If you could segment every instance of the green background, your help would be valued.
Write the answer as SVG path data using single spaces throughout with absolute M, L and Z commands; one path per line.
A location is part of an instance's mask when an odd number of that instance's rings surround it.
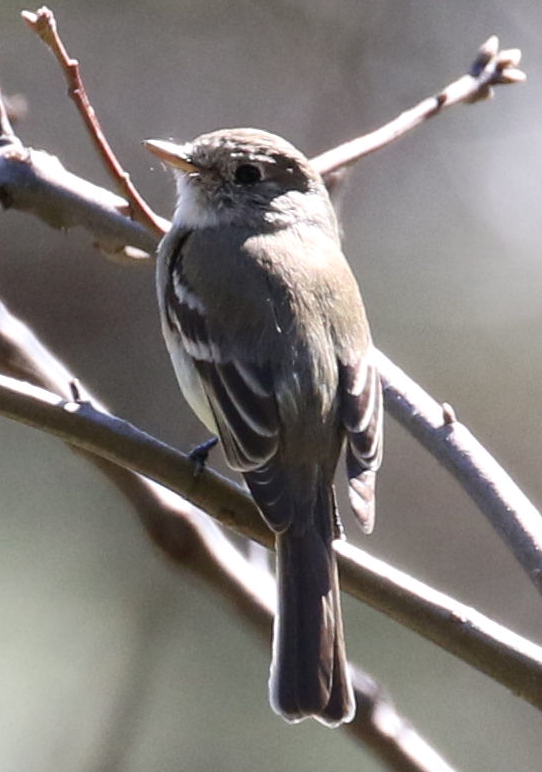
M 542 501 L 540 408 L 542 372 L 540 222 L 541 178 L 542 5 L 538 1 L 370 0 L 89 2 L 64 0 L 53 5 L 68 51 L 80 60 L 87 88 L 109 138 L 136 183 L 161 215 L 171 215 L 173 182 L 139 144 L 146 137 L 186 139 L 221 126 L 256 125 L 284 135 L 310 155 L 376 127 L 467 70 L 479 44 L 494 31 L 506 46 L 522 47 L 528 84 L 498 90 L 495 101 L 453 109 L 389 148 L 367 158 L 352 172 L 341 203 L 345 249 L 360 281 L 377 344 L 439 400 L 447 400 L 536 503 Z M 380 765 L 339 731 L 331 732 L 312 722 L 291 728 L 269 711 L 266 692 L 269 651 L 205 586 L 167 564 L 149 543 L 130 508 L 99 474 L 53 439 L 6 421 L 0 421 L 0 765 L 3 772 L 170 771 L 378 770 Z M 94 250 L 84 232 L 56 233 L 32 218 L 12 211 L 0 215 L 0 295 L 113 411 L 184 450 L 207 435 L 182 403 L 160 336 L 151 269 L 114 265 Z M 346 516 L 348 536 L 374 553 L 534 639 L 542 637 L 542 605 L 517 564 L 463 492 L 414 441 L 388 419 L 385 461 L 379 480 L 377 530 L 369 541 Z M 501 687 L 382 616 L 346 598 L 345 609 L 349 655 L 383 684 L 398 706 L 450 762 L 466 772 L 539 772 L 542 747 L 539 714 Z M 6 93 L 23 92 L 31 111 L 18 130 L 25 143 L 55 152 L 72 171 L 109 186 L 84 132 L 53 58 L 20 21 L 18 3 L 1 0 L 0 75 Z M 219 451 L 212 462 L 223 469 Z

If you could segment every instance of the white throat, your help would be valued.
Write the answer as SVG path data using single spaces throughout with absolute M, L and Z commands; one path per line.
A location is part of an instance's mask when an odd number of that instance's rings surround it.
M 173 220 L 174 224 L 184 229 L 200 229 L 208 227 L 217 227 L 219 224 L 219 218 L 216 211 L 212 208 L 201 203 L 196 184 L 195 185 L 185 173 L 176 173 L 177 203 Z

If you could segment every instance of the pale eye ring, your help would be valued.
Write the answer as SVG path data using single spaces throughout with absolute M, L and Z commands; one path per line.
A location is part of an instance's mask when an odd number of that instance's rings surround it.
M 234 179 L 237 184 L 246 185 L 251 185 L 260 181 L 263 176 L 259 167 L 250 163 L 242 163 L 235 169 Z

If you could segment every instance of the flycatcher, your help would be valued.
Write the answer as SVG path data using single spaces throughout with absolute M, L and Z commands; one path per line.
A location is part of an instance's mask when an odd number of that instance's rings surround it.
M 181 388 L 190 406 L 209 429 L 220 436 L 228 464 L 242 474 L 267 524 L 275 532 L 278 599 L 270 680 L 270 701 L 274 710 L 292 723 L 309 716 L 334 727 L 353 718 L 355 705 L 346 659 L 336 561 L 331 544 L 342 532 L 333 486 L 334 473 L 345 440 L 350 502 L 366 533 L 372 530 L 374 518 L 374 479 L 381 460 L 382 398 L 379 375 L 373 363 L 371 337 L 358 286 L 342 252 L 337 220 L 322 179 L 304 155 L 279 136 L 253 129 L 228 129 L 208 133 L 183 146 L 160 140 L 147 140 L 147 148 L 176 170 L 177 202 L 173 223 L 158 249 L 157 288 L 163 334 Z

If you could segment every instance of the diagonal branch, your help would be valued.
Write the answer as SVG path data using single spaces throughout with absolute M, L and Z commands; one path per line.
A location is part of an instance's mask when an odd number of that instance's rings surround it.
M 148 479 L 104 461 L 96 455 L 86 455 L 87 459 L 101 470 L 124 494 L 133 506 L 151 539 L 174 564 L 189 570 L 222 594 L 247 623 L 268 641 L 274 612 L 275 592 L 274 583 L 268 571 L 254 565 L 236 549 L 218 526 L 200 510 Z M 397 710 L 370 676 L 355 667 L 353 674 L 357 711 L 354 721 L 343 728 L 368 747 L 389 769 L 398 772 L 455 772 Z M 42 345 L 35 335 L 0 303 L 0 361 L 4 370 L 19 378 L 52 390 L 68 399 L 72 398 L 72 376 L 65 366 Z
M 57 158 L 43 151 L 26 148 L 14 137 L 7 139 L 5 135 L 0 138 L 0 204 L 5 209 L 11 208 L 34 215 L 52 227 L 66 229 L 81 227 L 91 234 L 95 243 L 109 255 L 120 256 L 122 252 L 128 259 L 146 257 L 156 249 L 157 239 L 143 225 L 130 219 L 127 215 L 128 205 L 125 199 L 68 171 Z M 164 226 L 169 226 L 168 220 L 163 220 Z
M 498 38 L 492 36 L 480 49 L 469 74 L 450 84 L 435 96 L 429 97 L 377 130 L 352 140 L 315 157 L 312 161 L 321 174 L 331 183 L 333 179 L 333 173 L 394 141 L 415 128 L 429 118 L 456 104 L 473 102 L 490 96 L 493 85 L 521 82 L 526 76 L 517 68 L 521 55 L 517 48 L 498 52 Z M 75 187 L 69 188 L 69 195 L 56 195 L 51 191 L 54 202 L 54 212 L 39 183 L 40 173 L 32 167 L 33 151 L 27 150 L 26 162 L 30 168 L 28 173 L 21 178 L 14 174 L 5 155 L 0 158 L 0 204 L 31 212 L 50 224 L 66 228 L 88 222 L 87 229 L 93 233 L 98 242 L 114 226 L 116 251 L 127 245 L 140 246 L 142 226 L 130 218 L 130 205 L 126 200 L 117 199 L 117 208 L 125 221 L 122 225 L 118 220 L 119 215 L 113 216 L 108 206 L 104 207 L 104 224 L 100 223 L 96 203 L 102 199 L 107 204 L 114 195 L 105 189 L 93 186 L 93 196 L 82 195 L 78 200 Z M 48 20 L 51 12 L 43 9 L 37 13 L 24 12 L 23 17 L 32 28 L 48 36 L 52 25 Z M 150 227 L 147 240 L 156 245 L 159 235 L 168 229 L 167 221 L 153 214 L 155 227 Z M 97 120 L 86 96 L 77 102 L 88 127 Z M 55 45 L 66 74 L 72 73 L 75 60 L 70 59 L 60 41 Z M 60 193 L 64 192 L 65 174 L 69 174 L 58 162 Z M 114 157 L 109 147 L 102 153 L 102 157 Z M 91 137 L 103 136 L 100 127 L 99 132 L 91 129 Z M 119 177 L 124 180 L 126 174 L 121 168 Z M 80 95 L 81 91 L 77 86 L 73 94 Z M 25 187 L 24 196 L 20 189 L 24 183 Z M 9 194 L 2 194 L 6 186 Z M 24 146 L 17 140 L 19 149 Z M 153 251 L 146 247 L 141 247 L 147 251 Z M 127 193 L 128 201 L 133 200 Z M 89 216 L 85 218 L 87 208 Z
M 0 205 L 5 209 L 13 208 L 36 216 L 52 227 L 65 229 L 80 227 L 91 233 L 98 246 L 105 252 L 118 258 L 122 255 L 131 261 L 154 252 L 158 239 L 142 224 L 130 219 L 128 202 L 110 191 L 73 174 L 64 167 L 59 159 L 42 150 L 27 149 L 14 133 L 9 117 L 4 98 L 0 87 Z M 169 221 L 159 217 L 160 230 L 164 233 L 169 227 Z
M 539 588 L 542 565 L 540 557 L 540 516 L 525 498 L 520 496 L 506 497 L 499 483 L 505 473 L 494 463 L 487 465 L 487 458 L 480 458 L 480 449 L 473 437 L 456 425 L 452 433 L 449 423 L 443 428 L 443 415 L 437 408 L 438 416 L 434 421 L 434 409 L 428 413 L 417 403 L 418 395 L 412 402 L 405 398 L 404 375 L 383 360 L 379 363 L 386 378 L 386 399 L 388 407 L 407 428 L 425 443 L 427 447 L 455 473 L 462 485 L 468 489 L 485 511 L 493 512 L 497 509 L 501 518 L 498 528 Z M 491 41 L 480 53 L 471 74 L 445 89 L 446 98 L 433 98 L 442 106 L 449 106 L 467 99 L 471 101 L 486 95 L 491 83 L 520 80 L 513 70 L 520 58 L 516 51 L 498 53 L 495 39 Z M 2 159 L 8 166 L 21 159 L 0 157 L 0 198 L 7 189 L 2 184 Z M 32 186 L 14 185 L 7 199 L 15 201 L 17 192 L 22 188 L 27 192 Z M 457 437 L 462 433 L 461 442 L 441 442 L 443 433 Z M 404 121 L 401 130 L 387 133 L 388 142 L 405 130 L 410 130 Z M 129 232 L 136 224 L 121 215 Z M 149 235 L 145 248 L 155 244 L 156 238 Z M 116 199 L 111 209 L 120 209 L 120 199 Z M 31 200 L 24 205 L 33 212 Z M 470 459 L 468 467 L 463 462 L 467 454 Z M 72 187 L 77 188 L 78 178 L 74 178 Z M 94 209 L 99 213 L 100 205 L 99 199 Z M 54 196 L 46 195 L 47 202 L 54 200 Z M 409 386 L 409 395 L 414 392 Z M 58 214 L 60 207 L 53 210 Z
M 350 165 L 367 155 L 386 146 L 416 128 L 428 119 L 457 104 L 470 104 L 493 96 L 492 86 L 523 82 L 527 76 L 518 68 L 521 57 L 520 49 L 511 49 L 499 51 L 499 39 L 494 34 L 480 48 L 469 73 L 450 84 L 437 94 L 425 99 L 375 131 L 340 145 L 313 158 L 312 162 L 320 173 L 324 176 Z
M 131 181 L 129 174 L 125 171 L 115 155 L 105 136 L 95 112 L 90 102 L 80 74 L 78 61 L 70 57 L 58 33 L 55 18 L 51 10 L 44 6 L 35 13 L 23 11 L 22 16 L 28 27 L 34 31 L 50 49 L 62 68 L 68 85 L 68 92 L 75 104 L 95 145 L 107 171 L 122 194 L 130 203 L 130 218 L 140 223 L 157 237 L 163 236 L 162 222 L 145 201 Z
M 504 489 L 498 484 L 504 473 L 493 460 L 488 465 L 473 437 L 452 421 L 450 412 L 435 421 L 418 406 L 418 394 L 411 391 L 406 400 L 404 386 L 397 372 L 382 359 L 382 372 L 385 377 L 387 405 L 394 415 L 448 467 L 453 469 L 460 482 L 484 508 L 489 497 L 493 500 L 490 509 L 496 505 L 503 518 L 498 528 L 539 588 L 541 575 L 539 515 L 526 499 L 511 494 L 508 482 Z M 350 163 L 395 139 L 446 107 L 463 102 L 474 101 L 488 95 L 493 84 L 521 81 L 524 76 L 517 68 L 520 53 L 514 50 L 498 52 L 496 39 L 490 39 L 481 51 L 469 74 L 398 118 L 377 132 L 349 143 L 333 156 L 325 154 L 314 159 L 321 172 L 326 173 Z M 26 186 L 25 197 L 19 198 L 22 181 L 18 181 L 10 188 L 5 186 L 4 172 L 22 161 L 26 153 L 30 167 L 34 165 L 34 151 L 26 151 L 12 135 L 2 142 L 4 152 L 0 156 L 0 198 L 2 202 L 43 216 L 45 201 L 49 202 L 50 194 L 44 196 L 33 180 Z M 125 242 L 114 241 L 116 249 L 125 244 L 140 244 L 136 239 L 144 239 L 144 230 L 120 211 L 127 203 L 105 191 L 110 208 L 105 207 L 105 218 L 109 224 L 118 216 L 125 222 Z M 75 217 L 63 215 L 64 209 L 71 209 L 72 201 L 61 199 L 53 217 L 50 213 L 44 217 L 50 223 L 64 227 L 84 220 L 82 213 Z M 99 224 L 101 216 L 100 189 L 93 185 L 94 199 L 79 201 L 81 213 L 90 206 L 95 214 L 90 229 L 104 236 Z M 51 169 L 50 192 L 54 189 L 57 170 Z M 147 232 L 146 243 L 154 246 L 157 237 Z M 78 178 L 74 178 L 72 188 L 77 199 Z M 510 529 L 508 517 L 516 521 Z M 456 441 L 442 441 L 445 435 Z M 84 412 L 79 404 L 75 410 Z M 464 460 L 468 455 L 469 463 L 465 465 Z
M 377 365 L 383 381 L 386 410 L 397 420 L 456 478 L 513 553 L 537 590 L 542 594 L 542 515 L 505 471 L 464 425 L 457 421 L 453 410 L 447 405 L 440 405 L 383 354 L 377 351 Z
M 195 477 L 190 458 L 116 417 L 99 411 L 89 402 L 75 402 L 6 376 L 0 376 L 0 414 L 46 431 L 89 452 L 144 475 L 177 493 L 224 524 L 268 547 L 272 547 L 272 534 L 265 526 L 251 498 L 239 487 L 208 468 Z M 542 648 L 454 600 L 346 543 L 335 544 L 345 590 L 390 615 L 493 678 L 533 705 L 542 709 Z

